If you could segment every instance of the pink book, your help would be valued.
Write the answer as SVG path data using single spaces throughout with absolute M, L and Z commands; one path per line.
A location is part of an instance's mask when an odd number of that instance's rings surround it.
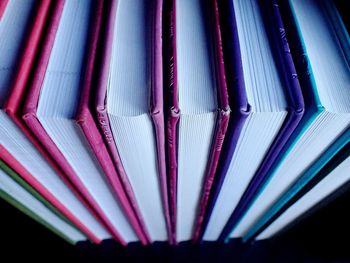
M 111 19 L 106 27 L 108 31 L 113 32 L 113 37 L 108 38 L 102 51 L 96 97 L 96 117 L 105 142 L 124 184 L 130 197 L 132 192 L 138 204 L 151 241 L 175 241 L 171 229 L 168 202 L 167 182 L 165 158 L 165 138 L 163 104 L 162 39 L 162 0 L 140 1 L 136 3 L 132 1 L 122 0 L 118 2 L 118 8 L 116 20 Z
M 80 193 L 113 237 L 123 245 L 141 239 L 145 242 L 135 218 L 131 218 L 132 226 L 128 221 L 128 216 L 134 217 L 126 203 L 127 199 L 123 193 L 119 191 L 116 196 L 104 178 L 104 173 L 92 150 L 85 146 L 89 144 L 74 115 L 77 110 L 76 102 L 81 93 L 81 80 L 84 72 L 83 65 L 86 60 L 86 52 L 85 45 L 88 41 L 88 30 L 91 26 L 89 21 L 96 23 L 95 19 L 100 17 L 98 9 L 99 1 L 86 2 L 66 1 L 61 21 L 64 20 L 66 27 L 59 25 L 57 34 L 51 50 L 44 50 L 39 60 L 39 66 L 25 102 L 22 117 L 27 126 L 42 143 L 47 151 L 62 170 L 69 180 Z M 90 10 L 98 10 L 94 20 L 90 20 Z M 113 184 L 114 190 L 121 189 L 118 180 Z M 76 18 L 82 23 L 74 23 Z M 61 53 L 62 48 L 67 53 Z M 125 217 L 125 208 L 127 213 Z M 140 239 L 137 234 L 141 235 Z
M 91 101 L 94 69 L 98 60 L 97 50 L 99 45 L 103 46 L 111 37 L 113 33 L 111 31 L 112 27 L 109 27 L 105 30 L 101 30 L 101 26 L 105 25 L 111 18 L 114 22 L 116 11 L 117 1 L 99 1 L 95 10 L 97 19 L 92 28 L 89 40 L 90 43 L 87 54 L 87 62 L 82 84 L 83 88 L 79 107 L 76 119 L 77 124 L 80 126 L 87 139 L 115 193 L 121 202 L 124 210 L 127 215 L 130 222 L 144 245 L 149 243 L 149 237 L 136 202 L 127 177 L 122 167 L 114 164 L 109 153 L 94 119 L 89 105 Z M 105 16 L 103 8 L 107 11 Z
M 173 0 L 167 2 L 164 15 L 167 26 L 164 33 L 165 45 L 164 51 L 165 75 L 165 99 L 167 150 L 167 165 L 169 180 L 169 194 L 172 224 L 176 234 L 177 242 L 187 241 L 192 239 L 196 240 L 206 209 L 210 192 L 218 163 L 231 112 L 229 105 L 221 43 L 221 38 L 217 14 L 217 4 L 215 0 L 205 1 L 177 1 Z
M 218 114 L 212 143 L 207 167 L 205 179 L 203 185 L 202 195 L 199 204 L 197 219 L 194 230 L 193 239 L 194 242 L 198 241 L 201 229 L 208 204 L 209 198 L 213 184 L 223 144 L 228 127 L 231 111 L 229 103 L 228 91 L 226 81 L 224 62 L 220 24 L 218 6 L 218 0 L 212 0 L 209 9 L 212 26 L 213 35 L 214 57 L 217 81 L 217 86 Z
M 37 191 L 47 194 L 47 198 L 67 216 L 72 215 L 71 220 L 78 223 L 79 219 L 82 224 L 79 228 L 85 232 L 94 242 L 99 242 L 103 239 L 111 237 L 110 235 L 91 214 L 85 201 L 63 174 L 60 169 L 33 134 L 27 128 L 18 115 L 20 111 L 33 68 L 37 68 L 35 62 L 39 47 L 39 43 L 43 44 L 44 52 L 49 52 L 54 38 L 64 5 L 64 1 L 40 1 L 33 4 L 29 1 L 14 1 L 9 3 L 7 8 L 23 10 L 20 17 L 6 17 L 8 24 L 17 23 L 17 31 L 11 32 L 12 37 L 3 42 L 2 48 L 13 48 L 13 53 L 8 57 L 4 66 L 11 70 L 2 72 L 4 78 L 9 80 L 0 90 L 6 94 L 4 103 L 1 107 L 0 114 L 1 123 L 0 130 L 0 142 L 5 161 L 16 170 L 19 166 L 23 171 L 17 170 L 18 174 L 28 175 L 27 182 L 32 182 Z M 32 20 L 29 30 L 25 23 Z M 16 162 L 10 158 L 10 154 L 16 157 Z M 18 65 L 15 71 L 11 69 L 14 64 Z M 21 49 L 21 54 L 16 55 Z M 12 79 L 7 77 L 14 75 Z M 17 43 L 25 43 L 20 45 Z M 42 156 L 48 161 L 46 162 Z

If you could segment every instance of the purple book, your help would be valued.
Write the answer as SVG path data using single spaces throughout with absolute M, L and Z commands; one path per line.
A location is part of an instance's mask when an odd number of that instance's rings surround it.
M 284 145 L 295 129 L 304 114 L 304 102 L 293 61 L 289 49 L 278 7 L 274 1 L 265 1 L 260 4 L 253 0 L 238 4 L 239 1 L 221 1 L 219 8 L 223 38 L 224 53 L 231 107 L 233 112 L 218 169 L 200 236 L 205 240 L 215 240 L 227 235 L 253 199 L 259 187 L 265 180 L 269 170 L 282 152 Z M 251 27 L 244 22 L 244 16 L 253 16 L 260 22 Z M 258 99 L 264 97 L 258 90 L 272 94 L 278 99 Z M 259 43 L 259 50 L 251 48 L 251 43 Z M 257 78 L 258 85 L 252 81 L 254 74 L 259 74 Z M 264 75 L 258 72 L 264 68 Z M 255 149 L 250 152 L 243 149 Z M 259 87 L 254 91 L 254 86 Z M 270 63 L 269 68 L 265 67 Z
M 119 174 L 125 174 L 128 180 L 126 192 L 133 196 L 138 207 L 151 242 L 173 240 L 170 228 L 165 157 L 165 138 L 163 104 L 162 38 L 162 0 L 137 1 L 133 0 L 119 0 L 115 21 L 110 31 L 113 36 L 105 49 L 97 82 L 98 86 L 95 105 L 97 119 L 107 147 L 114 162 L 119 169 Z

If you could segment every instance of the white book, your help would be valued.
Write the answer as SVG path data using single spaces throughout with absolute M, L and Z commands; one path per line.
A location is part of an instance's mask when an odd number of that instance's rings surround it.
M 192 238 L 198 213 L 198 209 L 204 183 L 209 156 L 216 123 L 218 103 L 216 96 L 216 86 L 215 71 L 213 53 L 213 43 L 210 32 L 207 10 L 204 2 L 199 0 L 178 0 L 176 3 L 176 36 L 178 99 L 180 114 L 178 126 L 178 163 L 177 186 L 176 238 L 178 242 L 190 240 Z
M 137 0 L 119 0 L 114 27 L 112 48 L 107 88 L 106 107 L 108 118 L 115 145 L 126 173 L 151 240 L 152 241 L 164 241 L 168 239 L 165 215 L 163 207 L 160 173 L 158 166 L 157 145 L 155 130 L 150 113 L 150 103 L 151 91 L 154 79 L 152 79 L 154 67 L 152 53 L 154 39 L 152 33 L 155 20 L 160 18 L 155 17 L 155 5 L 156 1 L 152 0 L 141 1 Z

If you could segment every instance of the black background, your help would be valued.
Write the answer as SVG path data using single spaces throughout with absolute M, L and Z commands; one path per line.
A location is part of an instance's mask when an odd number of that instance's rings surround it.
M 164 244 L 157 244 L 147 247 L 142 247 L 136 243 L 124 248 L 112 241 L 106 241 L 100 246 L 84 243 L 73 246 L 67 243 L 1 199 L 0 203 L 1 222 L 0 227 L 0 262 L 16 262 L 21 259 L 28 261 L 45 262 L 52 262 L 53 258 L 59 262 L 270 262 L 350 262 L 350 215 L 349 211 L 350 203 L 350 191 L 347 192 L 289 229 L 274 239 L 250 244 L 242 244 L 239 240 L 235 240 L 229 244 L 225 245 L 205 243 L 201 245 L 192 246 L 186 243 L 176 247 L 171 247 Z M 7 256 L 11 261 L 3 260 Z

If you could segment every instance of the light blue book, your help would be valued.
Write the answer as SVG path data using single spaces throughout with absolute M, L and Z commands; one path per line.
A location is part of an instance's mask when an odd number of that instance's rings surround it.
M 345 30 L 340 19 L 334 19 L 334 12 L 330 15 L 330 4 L 325 1 L 307 0 L 291 0 L 287 2 L 281 1 L 279 2 L 288 40 L 290 44 L 290 49 L 296 64 L 298 74 L 302 88 L 306 109 L 304 116 L 302 120 L 284 148 L 283 152 L 270 171 L 269 179 L 261 187 L 259 192 L 250 206 L 231 231 L 229 238 L 247 236 L 248 232 L 268 210 L 283 194 L 291 186 L 324 154 L 326 150 L 336 142 L 340 140 L 339 147 L 333 147 L 333 152 L 328 152 L 329 157 L 334 155 L 348 139 L 349 135 L 340 137 L 350 126 L 350 70 L 348 61 L 349 39 L 348 35 L 341 30 Z

